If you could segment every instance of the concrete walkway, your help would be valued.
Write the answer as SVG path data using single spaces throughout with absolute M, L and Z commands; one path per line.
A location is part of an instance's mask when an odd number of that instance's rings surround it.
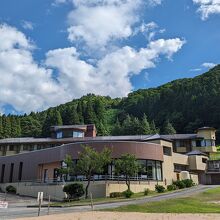
M 103 204 L 99 204 L 94 206 L 94 210 L 100 210 L 110 208 L 115 208 L 132 204 L 140 204 L 148 202 L 159 201 L 169 199 L 182 197 L 189 196 L 193 194 L 199 193 L 211 188 L 220 187 L 218 186 L 214 186 L 200 185 L 198 186 L 180 191 L 174 192 L 167 194 L 159 194 L 158 196 L 141 198 L 128 201 L 123 201 L 112 203 Z M 15 196 L 10 196 L 9 201 L 9 208 L 7 209 L 0 209 L 0 220 L 9 219 L 14 219 L 16 218 L 37 216 L 37 212 L 38 212 L 37 208 L 26 208 L 26 205 L 34 204 L 35 203 L 36 205 L 36 199 L 27 198 L 23 197 Z M 89 206 L 75 206 L 77 207 L 59 208 L 51 208 L 50 210 L 50 214 L 63 213 L 80 212 L 91 211 L 91 207 Z M 42 208 L 41 213 L 41 215 L 46 215 L 47 213 L 47 208 Z M 4 194 L 0 194 L 0 200 L 4 199 Z

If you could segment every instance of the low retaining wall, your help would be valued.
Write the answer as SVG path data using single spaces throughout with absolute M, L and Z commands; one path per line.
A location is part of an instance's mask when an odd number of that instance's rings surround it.
M 15 187 L 18 195 L 34 197 L 36 197 L 38 196 L 38 192 L 43 192 L 44 194 L 44 199 L 48 199 L 49 194 L 51 198 L 51 200 L 56 200 L 61 201 L 66 196 L 64 192 L 63 191 L 63 186 L 65 185 L 51 185 L 38 183 L 24 182 L 20 183 L 20 182 L 18 183 L 8 183 L 0 184 L 1 189 L 5 192 L 8 185 L 11 185 Z
M 8 185 L 11 185 L 15 187 L 17 191 L 17 194 L 25 196 L 37 197 L 39 191 L 40 192 L 44 192 L 44 199 L 48 199 L 49 194 L 52 200 L 62 201 L 65 197 L 66 199 L 66 195 L 63 191 L 64 184 L 57 184 L 59 185 L 53 184 L 36 183 L 26 182 L 20 182 L 18 183 L 8 183 L 0 184 L 1 189 L 4 191 Z M 107 197 L 109 196 L 111 192 L 121 192 L 126 191 L 127 187 L 124 181 L 98 181 L 94 182 L 91 182 L 89 189 L 89 193 L 92 193 L 93 197 L 96 198 Z M 131 182 L 131 190 L 135 193 L 142 192 L 146 189 L 154 190 L 157 183 L 161 185 L 165 184 L 162 182 L 150 181 L 144 181 L 140 182 L 136 181 L 132 181 L 134 182 Z M 86 186 L 86 182 L 83 182 L 84 187 Z M 66 183 L 70 185 L 70 182 Z

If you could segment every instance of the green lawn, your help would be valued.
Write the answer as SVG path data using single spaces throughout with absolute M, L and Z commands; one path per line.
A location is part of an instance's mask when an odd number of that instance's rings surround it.
M 132 205 L 111 209 L 110 211 L 134 212 L 153 213 L 220 213 L 220 203 L 219 204 L 209 203 L 214 201 L 218 201 L 220 202 L 220 186 L 219 188 L 211 189 L 206 191 L 202 193 L 197 194 L 193 196 L 175 199 L 170 199 L 162 201 L 156 202 L 151 202 L 139 205 Z
M 97 198 L 93 199 L 93 203 L 95 204 L 106 203 L 122 201 L 124 201 L 132 199 L 136 199 L 140 198 L 145 197 L 143 192 L 139 192 L 141 193 L 135 193 L 130 199 L 124 198 L 126 197 L 114 198 Z M 50 205 L 53 206 L 64 206 L 66 207 L 71 206 L 86 205 L 90 205 L 91 203 L 90 197 L 89 199 L 82 199 L 78 201 L 66 202 L 55 202 Z M 148 195 L 148 196 L 152 196 L 157 195 L 159 194 L 154 191 L 150 191 Z

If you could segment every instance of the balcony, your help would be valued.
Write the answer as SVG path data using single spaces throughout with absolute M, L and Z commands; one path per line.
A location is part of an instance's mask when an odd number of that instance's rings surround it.
M 192 150 L 198 150 L 202 152 L 208 153 L 217 152 L 216 146 L 210 146 L 200 147 L 196 146 L 198 147 L 193 147 Z

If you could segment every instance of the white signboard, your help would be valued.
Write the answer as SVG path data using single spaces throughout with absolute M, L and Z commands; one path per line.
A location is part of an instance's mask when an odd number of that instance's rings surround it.
M 37 202 L 38 201 L 39 202 L 40 200 L 42 204 L 43 200 L 43 192 L 38 192 Z
M 5 209 L 8 208 L 8 202 L 0 201 L 0 209 L 3 208 Z

